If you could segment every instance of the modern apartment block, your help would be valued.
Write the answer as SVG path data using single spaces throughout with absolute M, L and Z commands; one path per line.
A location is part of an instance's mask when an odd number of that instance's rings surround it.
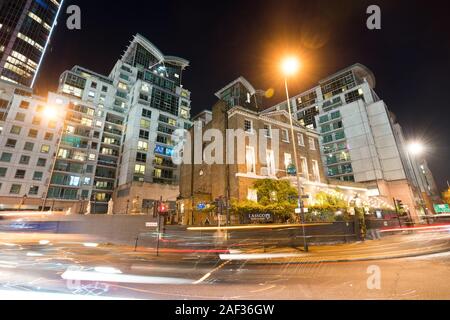
M 50 100 L 56 101 L 56 95 L 49 94 L 48 100 L 33 95 L 30 89 L 0 81 L 0 206 L 0 210 L 15 208 L 37 208 L 42 206 L 47 189 L 60 132 L 62 128 L 64 116 L 63 112 L 55 112 L 53 108 L 50 113 L 48 107 Z
M 318 86 L 292 98 L 293 111 L 296 119 L 302 124 L 310 128 L 316 128 L 321 135 L 321 146 L 322 158 L 328 178 L 346 181 L 352 181 L 366 184 L 373 195 L 383 197 L 388 203 L 393 203 L 393 198 L 402 200 L 416 217 L 422 209 L 420 193 L 416 191 L 411 162 L 401 128 L 385 104 L 374 91 L 376 83 L 375 76 L 368 68 L 360 64 L 355 64 L 320 81 Z M 281 104 L 267 110 L 267 112 L 285 108 L 285 104 Z
M 0 2 L 0 79 L 16 84 L 33 87 L 59 14 L 61 8 L 64 0 L 4 0 Z
M 189 63 L 184 59 L 164 56 L 157 48 L 142 36 L 137 35 L 133 39 L 124 56 L 118 61 L 108 76 L 102 75 L 81 67 L 76 66 L 61 75 L 57 94 L 49 94 L 48 105 L 58 109 L 62 116 L 60 135 L 56 136 L 54 143 L 58 148 L 53 166 L 49 169 L 52 173 L 48 194 L 43 196 L 47 204 L 56 210 L 67 210 L 71 208 L 72 212 L 84 213 L 89 205 L 91 213 L 107 213 L 109 200 L 114 199 L 114 213 L 140 213 L 152 206 L 154 202 L 161 198 L 174 202 L 178 195 L 179 167 L 172 163 L 173 143 L 170 138 L 175 129 L 190 128 L 190 92 L 184 89 L 181 83 L 182 73 Z M 0 145 L 2 151 L 4 146 Z

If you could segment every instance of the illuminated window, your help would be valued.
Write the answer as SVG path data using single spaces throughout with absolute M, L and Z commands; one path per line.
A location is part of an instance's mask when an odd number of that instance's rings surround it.
M 305 146 L 304 135 L 302 134 L 298 134 L 298 145 L 303 147 Z
M 58 157 L 63 159 L 67 159 L 69 156 L 69 150 L 65 149 L 60 149 L 58 153 Z
M 319 165 L 317 160 L 312 160 L 313 167 L 313 171 L 314 181 L 319 182 L 320 182 L 320 174 Z
M 284 162 L 286 170 L 287 170 L 290 165 L 292 165 L 292 158 L 291 154 L 287 153 L 285 153 L 284 156 L 284 160 L 285 160 Z
M 314 150 L 312 151 L 316 150 L 315 139 L 310 137 L 309 140 L 309 141 L 310 150 Z
M 151 123 L 149 120 L 141 119 L 140 122 L 140 127 L 146 129 L 150 129 Z
M 256 164 L 255 151 L 253 147 L 246 147 L 246 157 L 247 173 L 256 173 Z
M 138 174 L 145 175 L 146 170 L 146 166 L 145 165 L 141 165 L 137 164 L 135 166 L 135 173 Z
M 49 153 L 50 151 L 50 146 L 48 145 L 42 145 L 41 149 L 41 153 Z
M 247 200 L 255 202 L 258 202 L 258 195 L 257 190 L 249 188 L 248 191 Z
M 138 143 L 138 150 L 141 151 L 148 151 L 148 142 L 140 141 Z

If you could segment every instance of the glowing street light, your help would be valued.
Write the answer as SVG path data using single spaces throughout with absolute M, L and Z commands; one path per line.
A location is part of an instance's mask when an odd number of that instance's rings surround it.
M 281 65 L 283 73 L 286 76 L 291 76 L 297 73 L 300 67 L 300 63 L 298 59 L 295 57 L 287 57 L 282 61 L 282 65 Z
M 414 155 L 419 155 L 423 153 L 425 149 L 424 145 L 419 142 L 413 142 L 408 145 L 408 150 L 411 155 L 416 156 Z
M 292 143 L 296 168 L 295 173 L 297 179 L 298 195 L 298 209 L 300 209 L 301 218 L 302 222 L 302 227 L 305 253 L 309 251 L 306 235 L 306 230 L 304 225 L 306 221 L 305 220 L 303 201 L 302 189 L 300 177 L 299 172 L 299 163 L 295 141 L 296 141 L 293 122 L 293 118 L 289 93 L 288 81 L 288 77 L 292 76 L 297 73 L 300 67 L 299 59 L 295 57 L 291 56 L 292 57 L 287 57 L 282 61 L 281 66 L 282 71 L 285 77 L 285 85 L 287 101 L 287 105 L 289 114 L 291 130 L 292 138 Z

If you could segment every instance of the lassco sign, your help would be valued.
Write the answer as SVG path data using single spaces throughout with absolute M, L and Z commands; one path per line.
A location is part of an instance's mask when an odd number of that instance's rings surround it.
M 268 222 L 273 222 L 274 219 L 273 214 L 269 213 L 251 213 L 247 215 L 248 220 L 252 222 L 263 222 L 261 223 Z

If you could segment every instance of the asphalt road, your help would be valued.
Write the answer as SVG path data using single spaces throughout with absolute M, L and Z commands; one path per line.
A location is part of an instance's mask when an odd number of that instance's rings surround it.
M 38 235 L 0 234 L 0 299 L 181 299 L 225 299 L 229 300 L 304 299 L 450 299 L 450 251 L 412 258 L 334 263 L 330 262 L 311 262 L 303 264 L 294 259 L 280 264 L 270 263 L 257 263 L 251 260 L 223 261 L 217 253 L 172 254 L 166 253 L 157 259 L 152 252 L 133 252 L 131 248 L 90 244 L 83 236 Z M 448 235 L 441 232 L 421 235 L 421 240 L 431 243 L 437 238 L 440 243 L 449 241 Z M 352 244 L 339 247 L 343 251 L 361 252 L 362 246 L 371 244 Z M 412 242 L 410 237 L 395 238 L 399 244 L 403 242 Z M 395 250 L 394 245 L 384 247 L 384 251 Z

